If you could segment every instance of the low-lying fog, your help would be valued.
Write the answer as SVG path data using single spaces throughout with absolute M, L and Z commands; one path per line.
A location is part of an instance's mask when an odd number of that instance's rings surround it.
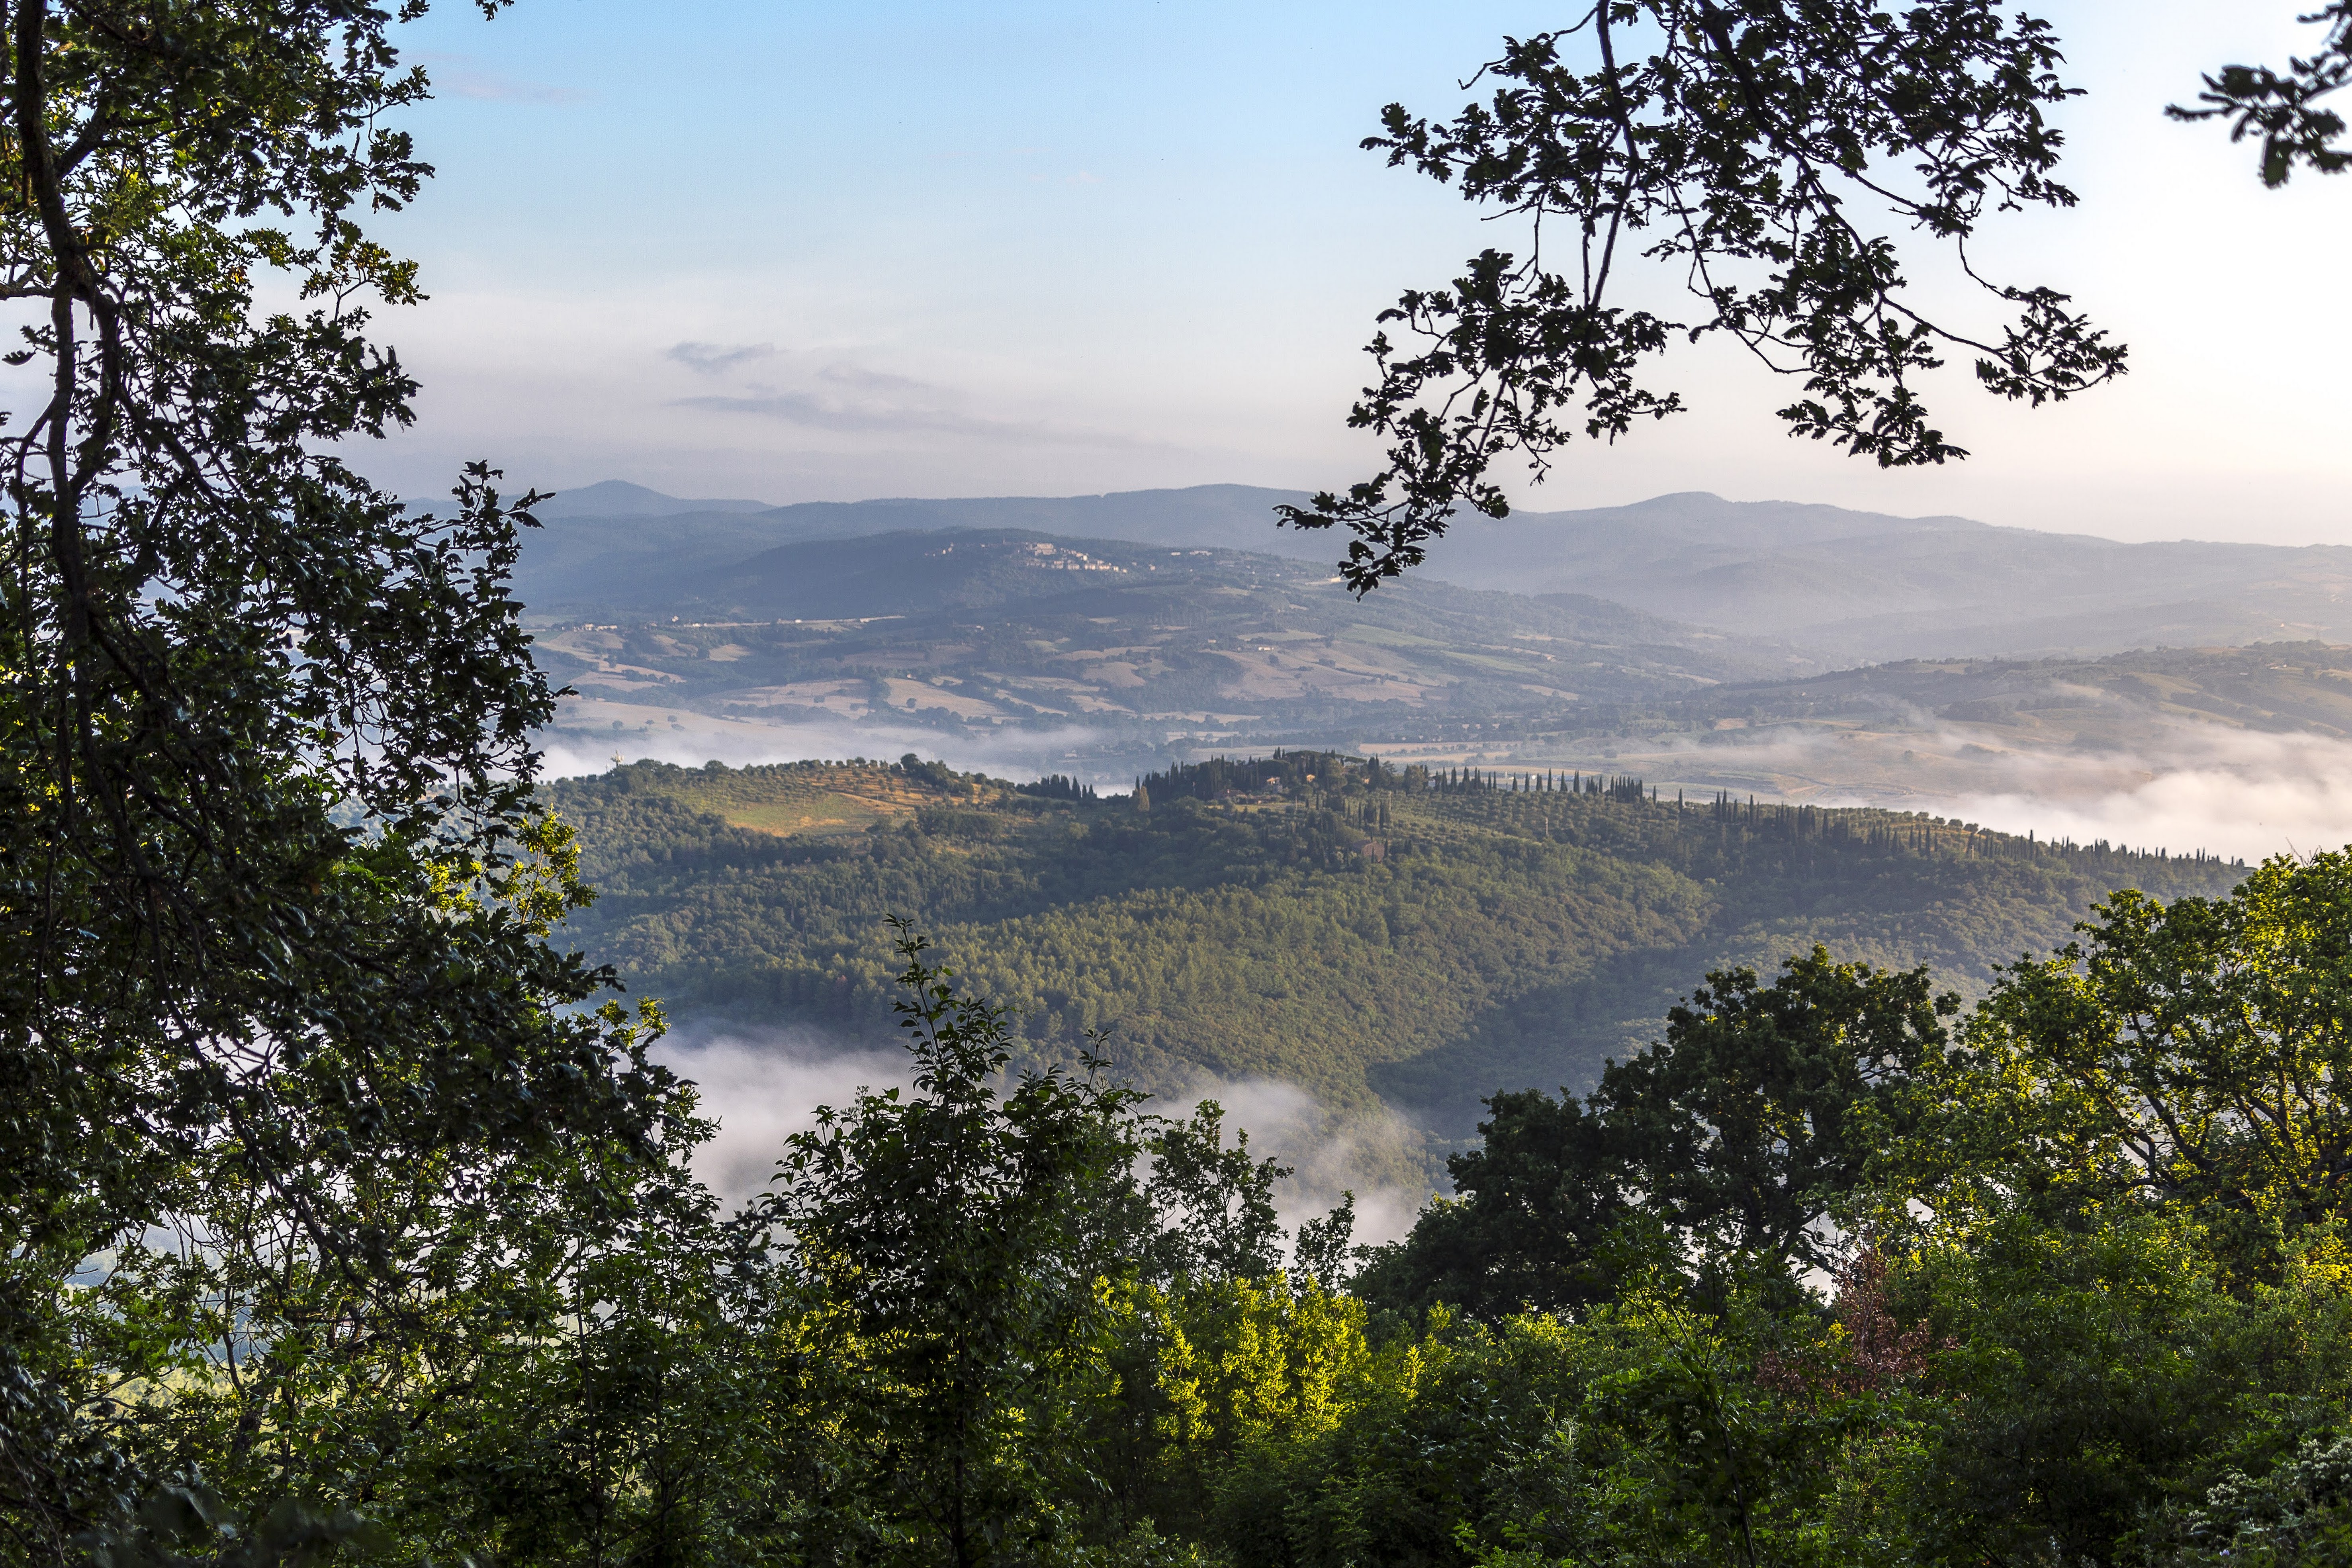
M 1959 797 L 1944 812 L 2009 832 L 2028 831 L 2084 842 L 2099 838 L 2177 851 L 2200 848 L 2252 861 L 2282 852 L 2302 855 L 2342 847 L 2352 837 L 2352 743 L 2312 735 L 2241 734 L 2192 757 L 2117 760 L 2137 763 L 2147 775 L 2145 781 L 2108 789 L 2082 789 L 2060 772 L 2028 775 L 2016 788 Z
M 2013 833 L 2248 858 L 2341 847 L 2352 837 L 2352 743 L 2306 733 L 2263 734 L 2210 725 L 2150 725 L 2144 749 L 1993 751 L 1974 732 L 1934 729 L 1872 738 L 1880 754 L 1865 759 L 1854 737 L 1802 730 L 1750 734 L 1727 746 L 1686 740 L 1644 751 L 1627 745 L 1586 765 L 1711 789 L 1732 778 L 1785 780 L 1785 797 L 1925 811 Z M 730 1204 L 749 1198 L 768 1183 L 786 1136 L 813 1125 L 818 1105 L 845 1105 L 861 1086 L 910 1088 L 902 1053 L 848 1046 L 806 1029 L 718 1028 L 688 1023 L 661 1048 L 666 1061 L 698 1084 L 720 1130 L 695 1162 L 701 1178 Z M 920 752 L 960 768 L 1014 777 L 1068 773 L 1111 792 L 1151 762 L 1113 763 L 1089 729 L 956 736 L 922 729 L 844 723 L 788 728 L 724 721 L 680 711 L 678 729 L 619 737 L 624 754 L 695 765 L 712 758 L 736 764 Z M 1345 1188 L 1357 1194 L 1359 1239 L 1378 1243 L 1403 1235 L 1426 1194 L 1371 1176 L 1389 1143 L 1410 1135 L 1401 1125 L 1338 1121 L 1295 1085 L 1258 1079 L 1200 1085 L 1195 1094 L 1154 1104 L 1162 1114 L 1186 1115 L 1200 1098 L 1216 1098 L 1257 1149 L 1297 1168 L 1279 1191 L 1285 1226 L 1325 1213 Z M 559 776 L 604 771 L 613 761 L 567 735 L 548 749 L 549 772 Z M 1510 758 L 1480 758 L 1480 765 L 1510 769 Z
M 2261 733 L 2219 725 L 2149 725 L 2144 745 L 2127 748 L 1988 748 L 1983 733 L 1943 729 L 1865 735 L 1791 727 L 1733 743 L 1681 743 L 1648 751 L 1626 746 L 1601 766 L 1706 794 L 1717 787 L 1823 805 L 1874 805 L 1955 818 L 2008 833 L 2181 853 L 2200 850 L 2252 862 L 2280 853 L 2305 855 L 2352 842 L 2352 742 L 2305 732 Z
M 2340 847 L 2352 839 L 2352 743 L 2310 733 L 2257 733 L 2219 725 L 2149 724 L 2145 744 L 2134 749 L 1987 749 L 1980 733 L 1937 729 L 1856 738 L 1811 729 L 1767 731 L 1724 745 L 1685 740 L 1646 748 L 1630 743 L 1577 759 L 1484 754 L 1476 764 L 1507 770 L 1580 763 L 1589 770 L 1635 773 L 1663 785 L 1838 805 L 1865 805 L 1928 812 L 2008 832 L 2248 858 Z M 893 758 L 910 751 L 961 769 L 1018 779 L 1066 773 L 1109 793 L 1123 792 L 1136 773 L 1166 763 L 1158 756 L 1107 752 L 1101 731 L 1087 729 L 953 733 L 911 726 L 825 723 L 782 726 L 717 720 L 680 710 L 677 729 L 630 731 L 604 744 L 567 731 L 551 738 L 546 759 L 550 777 L 602 773 L 619 756 L 698 765 L 712 758 L 735 765 L 856 756 Z M 1938 765 L 1903 766 L 1915 752 Z
M 687 1024 L 656 1049 L 661 1060 L 701 1088 L 702 1113 L 719 1121 L 719 1132 L 696 1153 L 696 1175 L 730 1207 L 752 1197 L 769 1184 L 787 1137 L 814 1126 L 819 1106 L 846 1107 L 861 1089 L 912 1090 L 908 1059 L 903 1052 L 849 1046 L 806 1028 L 748 1029 Z M 1276 1157 L 1296 1173 L 1277 1185 L 1277 1207 L 1286 1230 L 1327 1213 L 1345 1190 L 1356 1194 L 1357 1239 L 1378 1244 L 1404 1235 L 1425 1194 L 1368 1176 L 1385 1143 L 1410 1137 L 1401 1123 L 1333 1120 L 1305 1090 L 1269 1079 L 1202 1083 L 1187 1095 L 1148 1102 L 1144 1110 L 1173 1118 L 1188 1115 L 1202 1099 L 1213 1099 L 1225 1110 L 1225 1130 L 1246 1129 L 1254 1155 Z

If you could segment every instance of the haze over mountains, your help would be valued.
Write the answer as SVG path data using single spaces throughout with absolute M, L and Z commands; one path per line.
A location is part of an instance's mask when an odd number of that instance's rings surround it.
M 1467 587 L 1533 595 L 1571 592 L 1702 627 L 1780 641 L 1816 668 L 1915 658 L 2087 656 L 2160 646 L 2352 638 L 2352 548 L 2195 542 L 2136 543 L 1989 525 L 1954 517 L 1901 518 L 1790 502 L 1741 503 L 1689 492 L 1618 508 L 1465 519 L 1432 549 L 1426 577 Z M 810 503 L 763 510 L 745 501 L 688 501 L 609 482 L 557 500 L 525 557 L 522 597 L 540 612 L 724 603 L 745 563 L 769 548 L 894 532 L 967 528 L 1023 529 L 1059 538 L 1250 552 L 1320 563 L 1337 559 L 1339 540 L 1274 527 L 1271 508 L 1298 493 L 1230 485 L 1094 496 Z
M 687 500 L 611 481 L 551 502 L 517 574 L 551 670 L 579 690 L 552 741 L 564 768 L 646 754 L 687 762 L 924 752 L 1009 774 L 1065 771 L 1111 786 L 1171 761 L 1278 745 L 1328 747 L 1403 761 L 1637 771 L 1673 788 L 1961 812 L 2000 825 L 2243 854 L 2343 839 L 2352 806 L 2333 782 L 2351 775 L 2352 549 L 2181 542 L 2151 544 L 1685 493 L 1616 509 L 1470 520 L 1436 545 L 1426 571 L 1358 602 L 1331 575 L 1339 540 L 1273 527 L 1270 509 L 1289 493 L 1233 485 L 1088 496 L 801 504 Z

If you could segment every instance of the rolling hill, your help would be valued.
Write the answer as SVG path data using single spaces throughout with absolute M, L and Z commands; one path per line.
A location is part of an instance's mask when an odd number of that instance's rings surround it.
M 1156 1089 L 1269 1077 L 1304 1087 L 1334 1111 L 1361 1118 L 1386 1105 L 1440 1142 L 1468 1135 L 1482 1096 L 1508 1086 L 1586 1087 L 1602 1062 L 1654 1037 L 1665 1007 L 1712 966 L 1774 963 L 1816 942 L 1879 964 L 1931 963 L 1948 984 L 1979 990 L 1995 964 L 2060 942 L 2091 901 L 2121 884 L 2169 895 L 2226 889 L 2242 867 L 2033 843 L 1923 816 L 1650 798 L 1621 781 L 1613 791 L 1509 788 L 1297 752 L 1236 774 L 1189 769 L 1160 776 L 1150 804 L 1046 798 L 935 765 L 814 764 L 735 769 L 643 763 L 547 786 L 547 801 L 580 829 L 585 874 L 603 898 L 570 923 L 572 937 L 682 1016 L 811 1026 L 846 1042 L 891 1037 L 887 913 L 915 918 L 971 983 L 1017 1007 L 1032 1058 L 1068 1056 L 1088 1029 L 1108 1029 L 1126 1072 Z
M 1788 645 L 1817 668 L 1920 658 L 2092 656 L 2148 647 L 2352 638 L 2352 549 L 2178 542 L 2144 544 L 1998 527 L 1953 517 L 1902 518 L 1787 502 L 1738 503 L 1692 492 L 1618 508 L 1462 519 L 1433 549 L 1425 577 L 1460 586 L 1528 595 L 1569 594 L 1616 602 L 1669 620 Z M 1241 550 L 1318 564 L 1337 559 L 1338 540 L 1275 528 L 1270 509 L 1296 493 L 1229 485 L 1078 497 L 878 500 L 746 510 L 751 503 L 685 501 L 627 487 L 594 486 L 550 505 L 547 526 L 529 540 L 517 584 L 522 599 L 541 616 L 679 614 L 678 605 L 720 599 L 751 562 L 782 545 L 957 529 L 1024 530 L 1054 537 L 1178 549 Z
M 1112 776 L 1156 767 L 1169 749 L 1270 738 L 1295 742 L 1346 739 L 1365 728 L 1424 730 L 1588 708 L 1663 703 L 1717 684 L 1805 668 L 1784 649 L 1757 639 L 1724 637 L 1598 600 L 1529 598 L 1416 582 L 1360 604 L 1317 567 L 1273 557 L 1208 549 L 1176 551 L 986 528 L 801 542 L 761 552 L 674 604 L 676 619 L 583 621 L 541 636 L 538 657 L 582 696 L 566 709 L 562 735 L 581 746 L 632 748 L 631 736 L 667 732 L 681 712 L 773 725 L 889 723 L 964 742 L 1010 733 L 1083 731 L 1093 752 L 1126 761 Z
M 677 604 L 725 596 L 738 567 L 778 547 L 956 529 L 1021 530 L 1055 537 L 1189 549 L 1238 550 L 1320 563 L 1332 555 L 1327 541 L 1274 528 L 1270 508 L 1291 494 L 1233 485 L 1056 499 L 884 500 L 845 503 L 819 502 L 754 510 L 740 503 L 689 501 L 607 481 L 560 498 L 542 510 L 543 528 L 529 536 L 516 584 L 522 601 L 541 616 L 609 616 L 617 612 L 673 614 Z
M 2352 679 L 2336 550 L 2116 542 L 1803 506 L 1675 495 L 1629 508 L 1466 522 L 1440 548 L 1433 572 L 1351 601 L 1320 563 L 1328 540 L 1265 528 L 1276 492 L 1232 487 L 1049 500 L 885 501 L 747 510 L 596 486 L 576 506 L 631 505 L 630 517 L 554 516 L 526 553 L 523 586 L 547 665 L 576 689 L 550 741 L 569 772 L 615 755 L 733 760 L 919 750 L 999 772 L 1074 772 L 1108 786 L 1174 760 L 1278 745 L 1334 747 L 1426 763 L 1633 769 L 1675 784 L 1789 799 L 1987 813 L 2022 830 L 2041 814 L 2137 842 L 2256 846 L 2340 841 L 2347 829 L 2326 799 Z M 2228 831 L 2171 813 L 2160 828 L 2130 824 L 2138 792 L 2183 769 L 2203 769 L 2204 791 L 2284 778 L 2277 798 Z M 1315 552 L 1311 560 L 1197 542 L 1234 538 Z M 974 523 L 1007 517 L 1093 534 Z M 2302 737 L 2301 750 L 2252 744 L 2263 734 Z
M 2182 542 L 2136 543 L 1989 525 L 1949 517 L 1904 519 L 1782 502 L 1738 503 L 1690 493 L 1602 510 L 1517 514 L 1508 520 L 1465 519 L 1431 555 L 1434 571 L 1456 584 L 1535 594 L 1575 591 L 1727 631 L 1786 639 L 1833 665 L 1922 658 L 2086 656 L 2158 646 L 2352 637 L 2352 549 Z

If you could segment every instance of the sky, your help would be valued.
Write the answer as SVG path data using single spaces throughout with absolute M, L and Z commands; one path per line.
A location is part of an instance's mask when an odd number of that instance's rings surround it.
M 1374 453 L 1344 422 L 1375 314 L 1403 287 L 1442 283 L 1499 233 L 1451 193 L 1357 149 L 1388 100 L 1440 114 L 1502 38 L 1562 22 L 1566 7 L 1461 0 L 1446 4 L 861 4 L 524 0 L 494 22 L 446 0 L 402 33 L 439 94 L 406 121 L 439 177 L 383 236 L 421 262 L 430 300 L 378 322 L 425 387 L 417 427 L 361 458 L 363 469 L 412 497 L 437 493 L 462 460 L 481 456 L 544 489 L 621 478 L 675 494 L 790 501 L 909 495 L 1062 494 L 1219 482 L 1320 489 L 1364 476 Z M 2266 193 L 2221 130 L 2168 123 L 2161 106 L 2193 94 L 2200 68 L 2311 45 L 2290 0 L 2112 0 L 2051 6 L 2086 96 L 2063 110 L 2078 210 L 2001 223 L 1978 253 L 1992 270 L 2065 289 L 2133 346 L 2132 375 L 2060 407 L 2024 412 L 1956 384 L 1935 389 L 1943 426 L 1976 454 L 1968 462 L 1894 473 L 1786 437 L 1770 413 L 1790 390 L 1727 352 L 1680 350 L 1670 363 L 1695 412 L 1610 447 L 1573 447 L 1522 506 L 1610 506 L 1685 489 L 2141 538 L 2352 542 L 2352 444 L 2341 433 L 2352 319 L 2332 305 L 2352 223 L 2352 179 L 2307 177 Z

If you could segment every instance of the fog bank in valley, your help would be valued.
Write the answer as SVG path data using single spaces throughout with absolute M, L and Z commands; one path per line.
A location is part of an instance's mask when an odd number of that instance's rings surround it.
M 2153 714 L 2124 729 L 2127 741 L 2025 746 L 1982 727 L 1945 725 L 1925 711 L 1910 716 L 1913 727 L 1861 731 L 1797 724 L 1643 744 L 1619 742 L 1599 757 L 1570 758 L 1590 772 L 1627 772 L 1698 800 L 1724 789 L 1734 796 L 1928 813 L 2008 833 L 2189 854 L 2196 851 L 2253 862 L 2275 854 L 2340 848 L 2352 840 L 2352 742 L 2306 731 L 2263 732 L 2226 725 L 2171 722 Z
M 2253 861 L 2279 853 L 2305 854 L 2342 847 L 2352 839 L 2352 742 L 2305 734 L 2218 733 L 2186 757 L 2105 759 L 2115 771 L 2131 769 L 2146 775 L 2141 782 L 2084 790 L 2061 769 L 2036 770 L 2014 789 L 1962 796 L 1948 803 L 1948 812 L 1991 827 L 2086 842 L 2098 838 L 2178 853 L 2199 849 Z
M 701 1090 L 700 1114 L 718 1121 L 718 1131 L 694 1155 L 694 1173 L 730 1209 L 750 1200 L 768 1187 L 787 1137 L 814 1126 L 819 1106 L 847 1107 L 861 1089 L 912 1090 L 911 1059 L 903 1051 L 851 1046 L 808 1028 L 755 1028 L 686 1022 L 656 1050 L 662 1061 Z M 1223 1107 L 1226 1135 L 1246 1130 L 1254 1156 L 1276 1158 L 1295 1171 L 1276 1186 L 1277 1208 L 1286 1230 L 1327 1213 L 1346 1190 L 1356 1194 L 1357 1239 L 1375 1244 L 1396 1238 L 1409 1229 L 1426 1192 L 1384 1180 L 1372 1172 L 1394 1169 L 1399 1150 L 1419 1148 L 1421 1136 L 1393 1116 L 1335 1119 L 1306 1090 L 1276 1079 L 1250 1079 L 1234 1081 L 1202 1081 L 1191 1093 L 1148 1101 L 1144 1110 L 1173 1118 L 1187 1116 L 1205 1099 Z

